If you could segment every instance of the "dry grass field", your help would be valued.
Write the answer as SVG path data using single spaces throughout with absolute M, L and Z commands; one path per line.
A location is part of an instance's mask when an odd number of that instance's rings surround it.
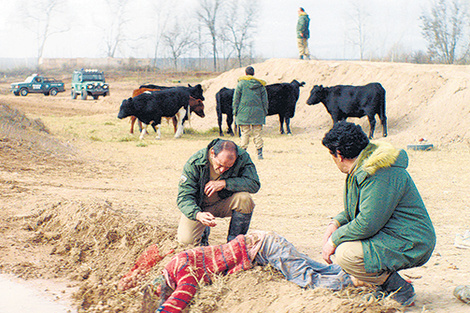
M 111 96 L 97 100 L 72 100 L 68 91 L 55 97 L 31 94 L 25 97 L 16 97 L 8 92 L 10 80 L 1 79 L 0 87 L 0 271 L 36 282 L 39 288 L 47 289 L 59 300 L 68 301 L 79 312 L 141 312 L 142 291 L 139 287 L 119 294 L 116 284 L 146 246 L 157 242 L 163 251 L 184 249 L 174 241 L 180 213 L 176 206 L 177 183 L 186 159 L 218 136 L 214 94 L 222 87 L 235 88 L 237 77 L 243 75 L 243 69 L 236 69 L 217 76 L 187 74 L 180 76 L 115 75 L 109 78 Z M 261 190 L 253 196 L 256 203 L 251 229 L 272 230 L 282 235 L 316 260 L 321 260 L 320 240 L 329 219 L 341 210 L 344 175 L 339 172 L 320 140 L 332 124 L 322 104 L 307 106 L 306 100 L 313 85 L 363 84 L 375 81 L 381 82 L 387 92 L 387 110 L 389 121 L 389 136 L 383 139 L 380 122 L 376 129 L 376 139 L 389 141 L 401 149 L 423 137 L 436 147 L 430 151 L 407 151 L 410 159 L 409 171 L 422 195 L 436 229 L 437 245 L 430 261 L 424 267 L 402 271 L 404 275 L 413 281 L 418 297 L 414 307 L 407 308 L 405 312 L 468 312 L 470 307 L 452 297 L 453 288 L 460 284 L 470 284 L 470 250 L 456 248 L 453 244 L 455 236 L 470 229 L 470 104 L 470 72 L 467 67 L 354 62 L 270 60 L 254 65 L 256 76 L 270 83 L 289 82 L 293 79 L 306 82 L 298 101 L 296 114 L 291 123 L 294 135 L 290 136 L 278 134 L 278 117 L 270 116 L 264 130 L 265 160 L 254 159 L 262 185 Z M 202 288 L 187 312 L 392 312 L 405 310 L 392 301 L 366 302 L 361 295 L 368 290 L 350 288 L 338 293 L 320 289 L 304 290 L 286 281 L 270 268 L 256 268 L 243 273 L 218 279 L 213 285 Z M 206 118 L 192 117 L 190 129 L 179 140 L 172 137 L 172 126 L 163 124 L 162 140 L 155 140 L 153 131 L 142 141 L 130 134 L 128 121 L 116 119 L 120 103 L 140 85 L 147 82 L 170 85 L 202 84 L 204 89 Z M 229 221 L 220 219 L 210 238 L 213 244 L 224 243 Z M 352 120 L 368 131 L 366 118 Z M 149 275 L 150 280 L 165 263 L 164 259 Z M 247 150 L 255 156 L 252 142 Z

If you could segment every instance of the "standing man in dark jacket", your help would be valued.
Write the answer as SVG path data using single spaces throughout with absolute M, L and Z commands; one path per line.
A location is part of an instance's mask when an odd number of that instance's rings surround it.
M 304 57 L 309 60 L 310 56 L 308 46 L 308 40 L 310 36 L 309 29 L 309 24 L 310 20 L 309 17 L 301 6 L 298 11 L 298 21 L 296 29 L 297 35 L 297 41 L 299 53 L 299 58 L 304 60 Z
M 245 69 L 246 75 L 239 78 L 234 94 L 232 106 L 233 108 L 233 116 L 235 116 L 235 122 L 239 127 L 241 135 L 241 148 L 246 150 L 249 144 L 250 134 L 253 133 L 253 140 L 258 153 L 258 159 L 263 159 L 263 140 L 261 137 L 262 128 L 265 123 L 266 117 L 268 113 L 268 98 L 265 86 L 267 82 L 253 77 L 254 73 L 254 68 L 250 66 Z
M 339 170 L 347 175 L 344 198 L 345 209 L 335 217 L 327 227 L 323 240 L 323 258 L 327 263 L 331 263 L 331 255 L 335 254 L 337 262 L 343 270 L 354 278 L 357 286 L 362 282 L 378 286 L 376 296 L 390 296 L 404 306 L 412 305 L 416 296 L 412 284 L 404 280 L 397 272 L 402 269 L 421 266 L 429 260 L 436 243 L 436 236 L 432 223 L 422 199 L 412 179 L 406 169 L 408 165 L 408 157 L 405 151 L 395 149 L 391 144 L 384 142 L 370 143 L 368 138 L 359 125 L 344 121 L 335 124 L 322 140 L 323 145 L 328 148 L 331 155 Z
M 231 240 L 240 234 L 245 234 L 248 230 L 255 205 L 250 193 L 257 193 L 260 187 L 260 181 L 255 167 L 248 153 L 233 142 L 227 140 L 215 139 L 205 148 L 195 153 L 185 164 L 179 183 L 177 201 L 178 207 L 182 213 L 177 234 L 179 242 L 186 244 L 195 244 L 208 245 L 208 236 L 210 232 L 210 227 L 216 226 L 215 217 L 223 218 L 231 216 L 231 220 L 228 233 L 227 241 Z

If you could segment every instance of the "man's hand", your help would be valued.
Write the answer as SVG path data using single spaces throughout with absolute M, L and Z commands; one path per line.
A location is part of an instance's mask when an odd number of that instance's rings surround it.
M 216 181 L 209 181 L 205 186 L 204 191 L 207 196 L 210 197 L 216 192 L 217 192 L 225 188 L 226 187 L 226 183 L 225 180 L 220 180 Z
M 332 222 L 327 227 L 322 239 L 322 245 L 324 246 L 327 241 L 333 233 L 335 231 L 338 229 L 338 225 L 337 227 L 336 223 Z
M 330 238 L 323 246 L 322 256 L 325 261 L 329 264 L 332 264 L 331 257 L 334 253 L 336 248 L 332 242 Z
M 216 226 L 215 219 L 215 218 L 211 213 L 207 212 L 198 212 L 196 215 L 196 219 L 204 225 L 207 226 L 212 227 Z

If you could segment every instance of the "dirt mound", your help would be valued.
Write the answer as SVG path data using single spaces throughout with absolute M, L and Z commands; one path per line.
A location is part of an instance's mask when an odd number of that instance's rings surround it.
M 27 117 L 24 113 L 5 104 L 0 104 L 0 157 L 4 160 L 8 160 L 8 162 L 1 162 L 4 168 L 8 167 L 12 170 L 15 168 L 24 168 L 34 164 L 45 164 L 46 159 L 53 158 L 61 160 L 69 160 L 76 159 L 77 153 L 73 147 L 56 139 L 50 135 L 48 130 L 44 124 L 40 119 L 34 119 Z
M 9 264 L 2 264 L 2 269 L 7 272 L 13 273 L 22 278 L 51 278 L 64 277 L 71 281 L 76 282 L 78 289 L 74 296 L 80 311 L 97 312 L 108 310 L 115 312 L 127 312 L 138 311 L 141 305 L 142 299 L 138 287 L 125 293 L 117 292 L 116 283 L 131 266 L 135 260 L 145 248 L 152 244 L 158 243 L 159 247 L 164 250 L 173 244 L 173 232 L 166 229 L 164 225 L 153 226 L 145 223 L 135 214 L 125 213 L 115 209 L 111 203 L 61 202 L 28 216 L 16 216 L 6 220 L 6 229 L 21 229 L 26 235 L 16 234 L 17 243 L 27 246 L 35 246 L 36 250 L 48 251 L 49 256 L 47 263 L 37 262 L 13 262 Z M 36 258 L 24 256 L 25 260 Z

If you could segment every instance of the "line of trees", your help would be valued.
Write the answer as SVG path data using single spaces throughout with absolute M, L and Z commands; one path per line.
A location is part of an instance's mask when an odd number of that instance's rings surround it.
M 86 8 L 86 5 L 81 6 L 80 14 L 87 14 L 101 35 L 101 50 L 106 57 L 115 58 L 118 54 L 133 57 L 131 51 L 135 51 L 151 42 L 154 50 L 153 57 L 156 63 L 159 58 L 170 57 L 174 62 L 175 70 L 178 64 L 178 58 L 191 56 L 201 58 L 207 58 L 209 54 L 213 60 L 213 71 L 219 71 L 219 59 L 237 58 L 238 66 L 242 66 L 253 58 L 253 37 L 257 29 L 256 23 L 259 12 L 260 0 L 197 0 L 197 4 L 192 1 L 184 1 L 172 2 L 165 0 L 142 0 L 138 3 L 130 0 L 105 0 L 101 7 Z M 21 0 L 17 2 L 19 16 L 24 26 L 36 34 L 38 45 L 38 59 L 40 63 L 48 38 L 60 32 L 67 32 L 71 30 L 71 17 L 65 17 L 65 11 L 73 12 L 76 2 L 69 0 Z M 137 34 L 130 33 L 129 29 L 136 29 L 135 24 L 145 22 L 131 19 L 131 13 L 136 13 L 136 4 L 141 12 L 141 16 L 150 13 L 151 19 L 145 32 Z M 184 7 L 191 4 L 191 13 Z
M 392 46 L 386 59 L 393 61 L 401 61 L 417 63 L 434 63 L 457 64 L 466 64 L 470 63 L 470 25 L 469 0 L 430 0 L 430 8 L 424 9 L 420 17 L 422 35 L 427 43 L 427 51 L 406 52 L 398 43 Z M 348 16 L 347 21 L 349 27 L 346 36 L 350 44 L 358 49 L 361 61 L 367 58 L 365 52 L 369 45 L 369 40 L 368 35 L 371 28 L 367 21 L 371 15 L 363 4 L 356 2 L 352 2 L 352 7 Z
M 88 1 L 96 6 L 90 8 L 84 5 L 77 12 L 76 7 L 77 2 L 72 0 L 18 0 L 16 4 L 19 12 L 18 17 L 27 29 L 33 32 L 37 40 L 37 56 L 40 63 L 49 38 L 59 33 L 70 32 L 72 37 L 76 38 L 76 31 L 71 31 L 74 19 L 71 15 L 80 13 L 79 20 L 84 19 L 96 26 L 103 55 L 112 58 L 118 56 L 133 57 L 144 49 L 154 51 L 149 57 L 154 58 L 154 66 L 158 67 L 157 60 L 164 58 L 172 58 L 176 71 L 178 64 L 178 60 L 185 56 L 201 59 L 213 58 L 213 71 L 226 70 L 219 65 L 223 60 L 236 59 L 239 67 L 252 62 L 254 55 L 254 37 L 256 33 L 260 7 L 260 0 L 199 0 L 195 1 L 183 0 L 178 1 L 158 0 L 122 0 Z M 427 51 L 407 52 L 398 44 L 394 45 L 385 59 L 392 61 L 403 61 L 419 63 L 470 63 L 470 24 L 468 0 L 430 0 L 430 5 L 420 16 L 422 35 L 428 44 Z M 372 27 L 367 23 L 371 13 L 367 11 L 367 7 L 353 1 L 353 8 L 347 17 L 348 29 L 345 40 L 358 51 L 361 59 L 378 59 L 370 52 L 366 57 L 366 51 L 371 49 L 369 37 Z M 131 33 L 130 29 L 143 29 L 136 27 L 143 23 L 147 25 L 142 33 Z M 140 14 L 144 17 L 140 20 L 132 17 Z M 150 16 L 145 22 L 144 16 Z

